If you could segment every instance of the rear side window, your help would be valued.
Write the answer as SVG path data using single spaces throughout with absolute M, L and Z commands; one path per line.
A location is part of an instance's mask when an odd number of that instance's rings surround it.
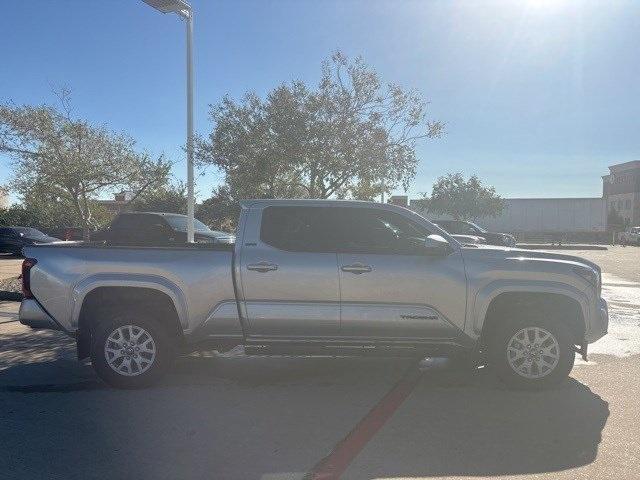
M 328 207 L 268 207 L 263 210 L 260 235 L 261 241 L 269 245 L 282 250 L 302 252 L 336 252 L 338 239 L 336 230 L 337 224 L 334 212 L 339 209 Z
M 120 215 L 115 218 L 112 224 L 113 228 L 121 229 L 134 228 L 138 222 L 138 217 L 140 216 L 134 215 Z
M 13 229 L 7 228 L 0 228 L 0 235 L 3 236 L 14 236 L 14 234 Z

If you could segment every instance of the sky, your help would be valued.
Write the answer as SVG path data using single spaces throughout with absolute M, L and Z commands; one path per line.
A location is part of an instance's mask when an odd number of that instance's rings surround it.
M 205 135 L 213 129 L 208 110 L 226 94 L 238 98 L 251 89 L 262 96 L 282 82 L 299 79 L 312 85 L 318 82 L 322 60 L 338 49 L 350 56 L 361 56 L 383 79 L 420 92 L 429 103 L 428 118 L 447 123 L 442 139 L 424 141 L 416 147 L 420 165 L 408 194 L 415 197 L 430 190 L 435 178 L 449 172 L 475 174 L 505 197 L 599 197 L 608 165 L 640 158 L 640 1 L 535 0 L 305 1 L 250 1 L 192 0 L 194 11 L 195 90 L 195 129 Z M 185 26 L 177 16 L 161 14 L 139 0 L 26 0 L 3 3 L 0 18 L 2 41 L 0 69 L 0 100 L 24 104 L 54 103 L 51 87 L 71 87 L 75 115 L 135 137 L 139 148 L 172 159 L 175 179 L 187 178 L 183 148 L 186 129 L 185 94 Z M 223 177 L 211 167 L 197 177 L 198 198 L 206 198 Z M 10 160 L 0 156 L 0 185 L 11 176 Z

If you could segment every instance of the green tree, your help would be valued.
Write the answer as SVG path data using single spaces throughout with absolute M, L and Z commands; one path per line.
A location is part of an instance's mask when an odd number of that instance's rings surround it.
M 138 211 L 151 211 L 172 213 L 187 214 L 187 201 L 186 186 L 183 182 L 171 183 L 168 182 L 148 189 L 140 195 L 134 200 L 129 203 L 128 209 Z
M 320 82 L 314 89 L 300 80 L 278 86 L 263 99 L 254 93 L 248 93 L 239 103 L 226 96 L 219 104 L 210 107 L 210 116 L 214 124 L 212 134 L 198 142 L 197 157 L 201 164 L 214 165 L 224 172 L 227 185 L 235 198 L 258 197 L 266 198 L 289 197 L 327 198 L 332 197 L 372 198 L 401 186 L 406 188 L 415 175 L 417 162 L 415 147 L 420 140 L 441 136 L 444 124 L 426 119 L 426 102 L 414 91 L 406 91 L 394 84 L 383 86 L 378 74 L 360 59 L 350 60 L 338 51 L 323 63 Z
M 84 228 L 85 232 L 101 223 L 96 215 L 96 199 L 103 195 L 122 190 L 132 191 L 136 197 L 153 184 L 165 182 L 170 165 L 162 156 L 154 161 L 146 152 L 140 152 L 135 149 L 135 141 L 126 135 L 112 132 L 101 126 L 95 126 L 72 116 L 68 92 L 63 90 L 58 96 L 62 107 L 42 106 L 17 106 L 11 103 L 0 104 L 0 151 L 13 157 L 14 175 L 9 187 L 17 192 L 23 202 L 55 203 L 62 209 L 73 213 L 75 224 Z
M 449 174 L 439 177 L 433 186 L 431 196 L 424 195 L 424 201 L 427 211 L 442 214 L 447 214 L 458 220 L 471 220 L 481 217 L 500 215 L 504 208 L 504 200 L 496 193 L 494 187 L 485 187 L 476 175 L 471 175 L 467 181 L 461 173 Z
M 214 189 L 211 197 L 205 200 L 196 207 L 196 215 L 198 219 L 212 228 L 218 230 L 231 232 L 235 231 L 240 211 L 240 206 L 239 201 L 232 196 L 230 187 L 227 184 Z
M 608 212 L 607 217 L 607 230 L 614 232 L 620 232 L 626 230 L 630 224 L 629 219 L 626 219 L 618 212 L 619 211 L 612 206 Z

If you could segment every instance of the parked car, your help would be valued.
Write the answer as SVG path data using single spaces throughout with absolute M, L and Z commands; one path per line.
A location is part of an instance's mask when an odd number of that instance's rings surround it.
M 17 226 L 11 226 L 7 227 L 0 227 L 0 253 L 7 253 L 15 255 L 21 255 L 23 247 L 30 245 L 46 244 L 63 241 L 58 238 L 49 236 L 34 228 Z
M 49 235 L 57 237 L 67 241 L 80 241 L 84 240 L 84 232 L 83 228 L 79 227 L 59 227 L 61 228 L 52 229 L 47 232 Z
M 109 227 L 105 230 L 91 235 L 91 241 L 104 242 L 111 245 L 137 245 L 160 246 L 184 244 L 187 240 L 187 216 L 173 213 L 151 212 L 126 212 L 116 216 Z M 235 240 L 235 236 L 230 233 L 212 230 L 195 218 L 194 223 L 194 242 L 199 243 L 232 244 Z
M 586 358 L 587 346 L 608 332 L 608 306 L 601 296 L 601 269 L 583 258 L 546 252 L 477 245 L 471 248 L 460 244 L 445 231 L 414 212 L 396 205 L 351 201 L 303 200 L 252 200 L 243 202 L 235 244 L 187 244 L 161 248 L 90 245 L 26 247 L 23 274 L 24 299 L 19 312 L 20 323 L 34 327 L 63 330 L 76 339 L 79 359 L 90 357 L 98 376 L 116 387 L 139 387 L 157 381 L 168 368 L 176 351 L 225 349 L 243 344 L 246 354 L 275 355 L 353 355 L 368 354 L 425 356 L 460 355 L 484 358 L 509 385 L 527 388 L 546 387 L 564 380 L 572 368 L 576 351 Z
M 472 222 L 456 220 L 434 220 L 432 221 L 452 235 L 468 235 L 477 236 L 485 239 L 486 243 L 490 245 L 494 245 L 512 247 L 516 247 L 516 240 L 512 235 L 504 233 L 498 233 L 490 232 L 483 228 Z
M 627 245 L 636 245 L 640 246 L 640 226 L 639 226 L 629 228 L 627 231 L 619 233 L 618 240 L 620 244 Z

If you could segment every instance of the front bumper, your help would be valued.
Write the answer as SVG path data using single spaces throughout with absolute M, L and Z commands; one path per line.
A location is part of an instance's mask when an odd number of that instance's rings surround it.
M 608 330 L 609 321 L 608 306 L 606 300 L 600 298 L 598 301 L 596 310 L 593 315 L 590 324 L 591 327 L 585 336 L 585 343 L 593 343 L 607 334 Z
M 19 319 L 20 323 L 35 329 L 42 329 L 63 330 L 61 326 L 50 316 L 49 316 L 35 299 L 24 299 L 21 303 L 19 311 Z

